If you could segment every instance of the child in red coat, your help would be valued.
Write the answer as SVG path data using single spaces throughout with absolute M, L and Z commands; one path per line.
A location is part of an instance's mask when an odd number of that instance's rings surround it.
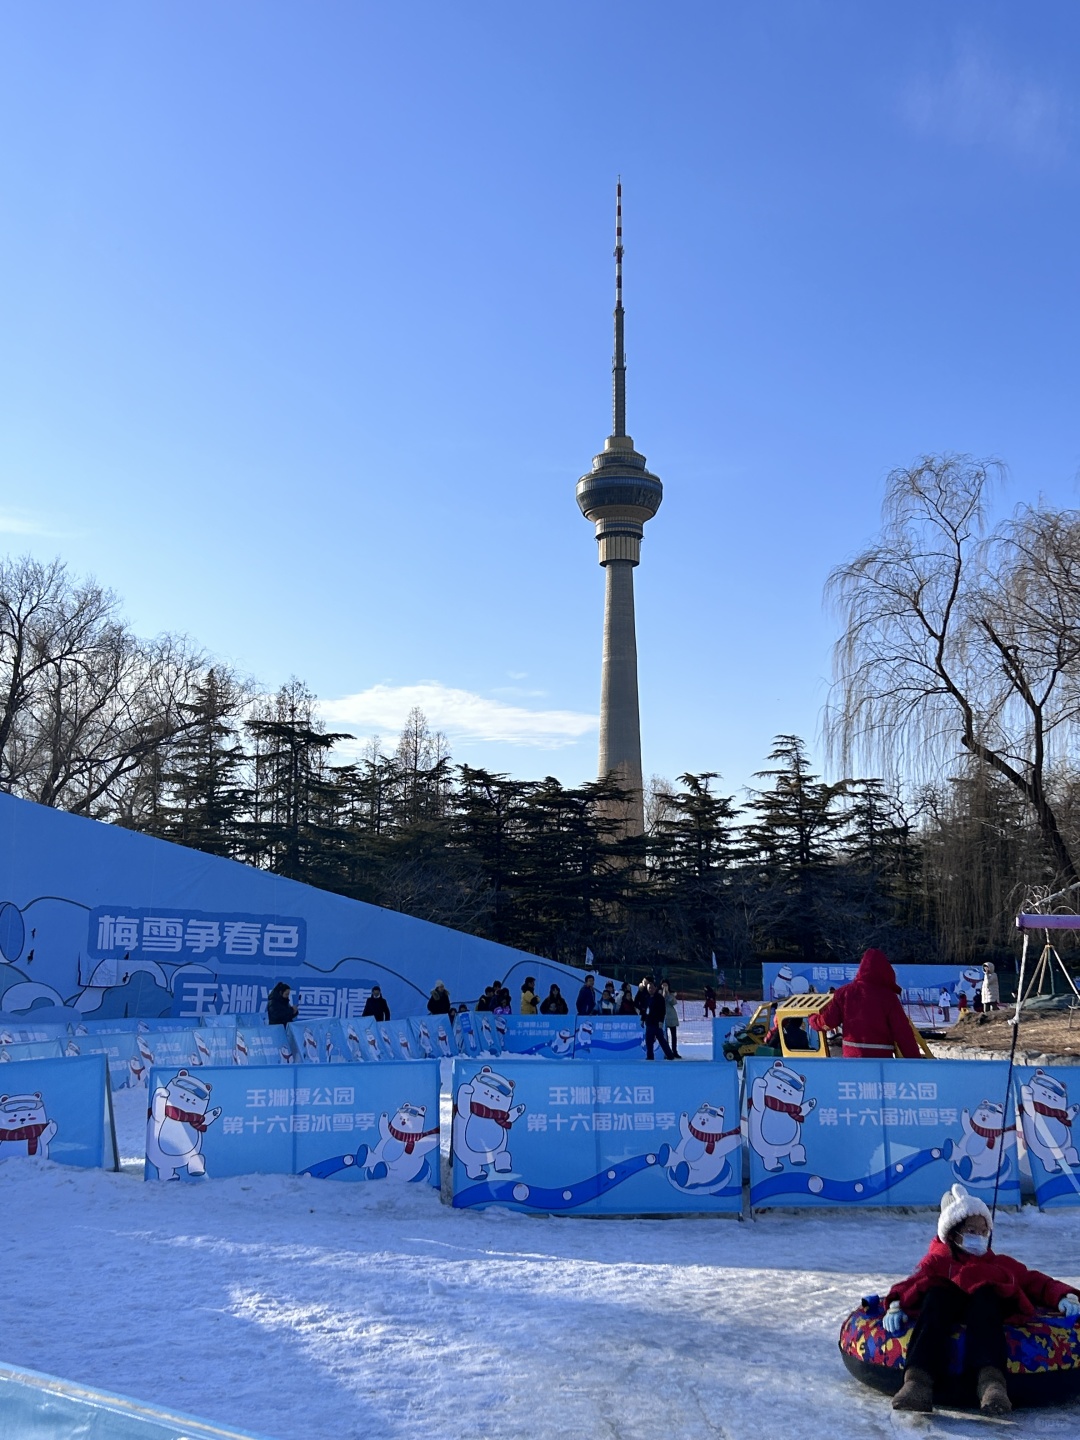
M 1006 1348 L 1004 1324 L 1015 1317 L 1027 1318 L 1038 1308 L 1055 1309 L 1071 1320 L 1080 1315 L 1080 1299 L 1067 1285 L 991 1249 L 992 1221 L 988 1206 L 957 1183 L 942 1198 L 936 1238 L 912 1276 L 891 1288 L 884 1324 L 889 1333 L 898 1334 L 907 1326 L 907 1312 L 917 1312 L 907 1348 L 904 1385 L 893 1401 L 893 1409 L 928 1412 L 933 1409 L 933 1386 L 947 1362 L 950 1336 L 961 1323 L 966 1327 L 965 1362 L 976 1374 L 976 1389 L 982 1412 L 999 1416 L 1011 1410 L 1005 1382 Z

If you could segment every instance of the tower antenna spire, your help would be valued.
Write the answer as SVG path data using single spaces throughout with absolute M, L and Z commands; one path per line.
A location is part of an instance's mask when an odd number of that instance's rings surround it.
M 616 280 L 614 322 L 613 391 L 613 436 L 623 437 L 626 433 L 624 326 L 624 316 L 622 294 L 622 268 L 623 254 L 622 231 L 622 206 L 621 175 L 617 182 L 616 210 L 615 275 Z

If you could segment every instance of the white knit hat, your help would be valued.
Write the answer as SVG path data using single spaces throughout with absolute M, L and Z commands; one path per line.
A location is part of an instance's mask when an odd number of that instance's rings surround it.
M 947 1243 L 950 1232 L 965 1219 L 971 1216 L 980 1215 L 985 1218 L 992 1230 L 992 1218 L 990 1210 L 982 1200 L 971 1194 L 961 1184 L 955 1184 L 942 1196 L 940 1204 L 940 1215 L 937 1229 L 938 1237 L 943 1243 Z

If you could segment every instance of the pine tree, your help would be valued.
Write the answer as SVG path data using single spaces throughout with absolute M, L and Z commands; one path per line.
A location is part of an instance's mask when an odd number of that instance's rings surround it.
M 755 778 L 774 781 L 771 788 L 753 791 L 747 808 L 758 817 L 744 831 L 764 884 L 772 884 L 784 901 L 774 925 L 775 936 L 782 946 L 794 946 L 804 961 L 811 962 L 823 944 L 822 920 L 826 910 L 830 865 L 835 853 L 835 837 L 844 821 L 838 803 L 846 788 L 845 781 L 830 785 L 811 772 L 804 742 L 797 735 L 778 735 L 768 759 L 779 764 L 757 773 Z

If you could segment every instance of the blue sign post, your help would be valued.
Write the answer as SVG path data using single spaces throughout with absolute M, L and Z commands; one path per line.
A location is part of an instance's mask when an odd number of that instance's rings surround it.
M 498 1204 L 522 1211 L 584 1214 L 739 1213 L 743 1204 L 738 1067 L 727 1065 L 676 1066 L 570 1060 L 557 1066 L 504 1056 L 492 1063 L 458 1058 L 453 1067 L 452 1091 L 454 1103 L 452 1146 L 455 1207 L 466 1208 Z

